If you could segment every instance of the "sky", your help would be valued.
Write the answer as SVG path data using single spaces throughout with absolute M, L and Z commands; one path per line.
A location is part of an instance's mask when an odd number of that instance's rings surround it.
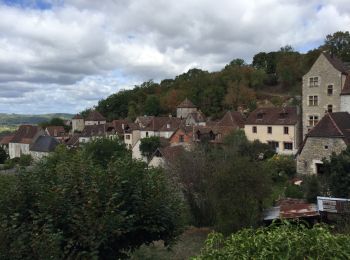
M 68 113 L 76 113 L 93 106 L 100 100 L 123 89 L 129 89 L 138 84 L 152 79 L 157 82 L 163 79 L 172 78 L 193 68 L 211 71 L 219 70 L 235 58 L 242 58 L 250 63 L 255 53 L 274 51 L 287 44 L 301 52 L 306 52 L 322 44 L 326 35 L 339 31 L 346 31 L 350 29 L 350 6 L 348 0 L 193 0 L 40 0 L 0 0 L 0 113 L 13 113 L 32 114 L 61 112 Z

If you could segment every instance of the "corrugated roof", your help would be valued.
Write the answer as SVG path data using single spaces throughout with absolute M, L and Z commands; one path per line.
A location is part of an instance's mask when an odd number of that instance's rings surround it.
M 34 142 L 30 148 L 31 151 L 42 152 L 51 152 L 55 150 L 55 149 L 59 143 L 54 137 L 48 136 L 39 136 L 37 140 Z

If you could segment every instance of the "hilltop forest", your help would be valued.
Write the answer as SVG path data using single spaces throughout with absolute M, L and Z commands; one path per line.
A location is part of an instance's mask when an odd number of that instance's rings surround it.
M 337 32 L 326 37 L 322 45 L 304 54 L 298 52 L 288 45 L 277 51 L 267 53 L 261 52 L 254 55 L 252 63 L 248 64 L 242 59 L 234 59 L 220 71 L 210 72 L 194 68 L 172 79 L 164 79 L 160 83 L 156 83 L 151 80 L 143 83 L 130 90 L 123 90 L 99 101 L 96 109 L 109 119 L 126 118 L 134 119 L 137 115 L 163 115 L 174 114 L 177 106 L 186 96 L 203 111 L 206 116 L 210 116 L 214 119 L 221 116 L 225 110 L 236 109 L 240 106 L 249 110 L 255 109 L 260 100 L 268 100 L 277 106 L 290 97 L 301 95 L 301 83 L 302 77 L 310 68 L 322 51 L 330 52 L 345 61 L 350 62 L 350 32 Z

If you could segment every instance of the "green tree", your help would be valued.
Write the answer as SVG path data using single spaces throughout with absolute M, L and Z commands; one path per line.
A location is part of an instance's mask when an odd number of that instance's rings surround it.
M 159 115 L 161 111 L 159 98 L 158 97 L 154 95 L 149 95 L 151 96 L 147 96 L 147 98 L 145 104 L 144 110 L 147 115 L 159 116 L 157 115 Z
M 129 151 L 126 148 L 124 143 L 117 139 L 112 140 L 107 138 L 98 138 L 94 140 L 85 144 L 83 148 L 83 152 L 87 159 L 90 160 L 96 164 L 106 167 L 110 161 L 115 159 L 122 158 L 129 155 Z
M 84 156 L 80 151 L 70 151 L 60 146 L 56 152 L 30 170 L 8 178 L 14 178 L 6 187 L 0 186 L 0 259 L 117 259 L 126 257 L 128 251 L 133 250 L 144 244 L 148 244 L 158 240 L 164 240 L 167 246 L 179 234 L 182 223 L 181 219 L 182 205 L 177 192 L 169 183 L 161 169 L 149 169 L 145 163 L 134 161 L 127 157 L 113 160 L 107 168 L 95 164 Z
M 139 148 L 141 152 L 142 155 L 147 157 L 148 161 L 150 158 L 156 150 L 158 148 L 160 148 L 161 144 L 160 138 L 156 136 L 151 136 L 153 137 L 149 137 L 143 138 L 141 139 L 140 148 Z
M 350 36 L 349 31 L 341 32 L 343 31 L 339 31 L 332 34 L 327 35 L 325 41 L 323 48 L 327 50 L 332 54 L 333 54 L 344 61 L 349 62 L 350 62 Z

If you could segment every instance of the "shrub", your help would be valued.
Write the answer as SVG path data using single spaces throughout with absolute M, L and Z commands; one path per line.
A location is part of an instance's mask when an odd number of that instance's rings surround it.
M 245 229 L 233 234 L 225 239 L 223 235 L 218 233 L 213 233 L 208 236 L 204 247 L 200 256 L 196 257 L 197 260 L 202 259 L 287 259 L 350 259 L 350 236 L 331 233 L 327 226 L 317 225 L 310 229 L 301 224 L 297 225 L 293 225 L 289 223 L 285 223 L 281 226 L 273 225 L 267 228 L 251 229 Z

